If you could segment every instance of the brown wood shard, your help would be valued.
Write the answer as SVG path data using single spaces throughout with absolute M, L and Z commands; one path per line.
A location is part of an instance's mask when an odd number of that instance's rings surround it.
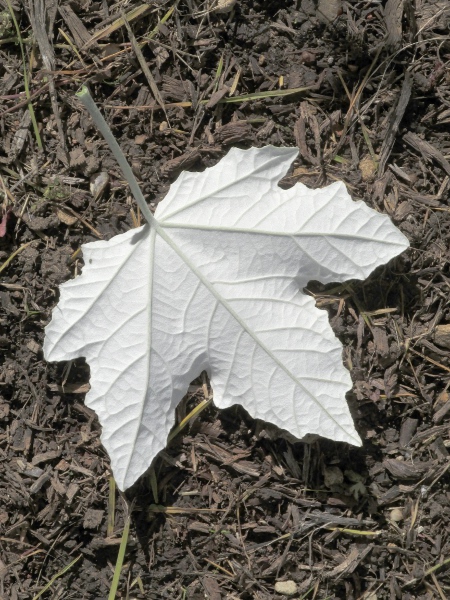
M 346 575 L 351 574 L 370 552 L 373 548 L 373 544 L 367 545 L 366 546 L 357 544 L 353 546 L 345 560 L 327 574 L 327 577 L 333 579 L 338 580 Z
M 230 145 L 250 138 L 251 134 L 251 126 L 245 121 L 235 121 L 227 124 L 217 129 L 214 134 L 214 141 L 222 145 Z
M 450 164 L 441 152 L 429 143 L 421 139 L 416 133 L 409 132 L 403 136 L 405 142 L 420 153 L 427 162 L 433 160 L 438 163 L 445 172 L 450 176 Z
M 196 148 L 186 152 L 180 156 L 170 160 L 165 163 L 161 170 L 161 175 L 170 177 L 183 170 L 188 169 L 194 165 L 200 157 L 200 151 Z
M 404 5 L 404 0 L 387 0 L 387 2 L 384 11 L 384 17 L 388 35 L 387 34 L 386 45 L 393 47 L 397 47 L 400 45 L 402 38 L 402 21 Z
M 410 100 L 412 86 L 411 75 L 407 72 L 404 79 L 398 102 L 390 117 L 387 131 L 385 135 L 381 150 L 378 171 L 378 175 L 381 176 L 384 172 L 388 159 L 391 153 L 400 124 Z
M 75 45 L 80 49 L 91 40 L 91 35 L 82 22 L 69 5 L 58 6 L 60 15 L 61 15 L 70 31 L 74 39 Z M 98 47 L 98 46 L 95 42 L 95 46 Z

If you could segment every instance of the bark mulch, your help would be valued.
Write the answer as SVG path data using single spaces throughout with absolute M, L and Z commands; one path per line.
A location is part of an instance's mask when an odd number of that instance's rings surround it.
M 291 596 L 297 599 L 444 599 L 450 597 L 450 461 L 450 368 L 449 247 L 450 223 L 450 80 L 449 3 L 445 0 L 280 0 L 109 2 L 92 0 L 0 0 L 0 196 L 0 599 L 9 600 L 48 598 L 107 599 L 127 514 L 132 524 L 116 598 L 268 600 Z M 217 162 L 230 147 L 273 144 L 299 147 L 299 157 L 283 184 L 286 188 L 300 181 L 313 188 L 344 179 L 352 196 L 389 215 L 411 241 L 410 250 L 365 281 L 336 286 L 308 285 L 319 306 L 327 311 L 355 384 L 347 397 L 365 445 L 356 448 L 322 439 L 309 444 L 286 440 L 237 408 L 220 412 L 212 405 L 172 440 L 148 473 L 123 497 L 115 490 L 96 417 L 82 402 L 89 385 L 89 370 L 82 360 L 67 364 L 45 364 L 42 355 L 43 331 L 58 297 L 58 286 L 82 270 L 81 243 L 108 238 L 141 222 L 118 166 L 74 94 L 82 83 L 88 83 L 154 208 L 182 169 L 200 170 Z M 178 409 L 179 421 L 208 393 L 208 382 L 199 379 Z

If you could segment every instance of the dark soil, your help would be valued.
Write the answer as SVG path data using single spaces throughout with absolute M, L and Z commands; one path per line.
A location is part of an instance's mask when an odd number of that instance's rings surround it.
M 275 583 L 290 580 L 296 583 L 295 599 L 444 599 L 450 597 L 450 505 L 449 290 L 450 76 L 449 5 L 447 0 L 295 0 L 238 1 L 231 12 L 215 12 L 218 2 L 153 2 L 130 25 L 151 74 L 143 73 L 126 27 L 109 28 L 92 41 L 92 36 L 142 4 L 81 0 L 11 2 L 22 38 L 32 103 L 43 148 L 39 149 L 27 105 L 21 50 L 7 2 L 0 0 L 0 165 L 2 204 L 0 241 L 0 597 L 5 600 L 41 598 L 107 599 L 128 507 L 131 512 L 131 530 L 117 598 L 276 600 Z M 289 443 L 237 409 L 219 412 L 212 405 L 171 442 L 147 474 L 123 497 L 115 492 L 95 415 L 82 404 L 90 377 L 86 364 L 47 364 L 42 357 L 43 332 L 58 298 L 58 285 L 81 271 L 80 244 L 112 236 L 141 222 L 121 173 L 105 143 L 74 96 L 81 83 L 88 83 L 154 208 L 181 169 L 202 169 L 217 162 L 231 146 L 274 145 L 299 146 L 299 158 L 284 185 L 301 181 L 313 188 L 344 179 L 352 196 L 389 215 L 410 240 L 412 249 L 367 280 L 337 287 L 309 286 L 319 306 L 327 310 L 355 383 L 348 399 L 364 443 L 362 449 L 322 440 L 311 444 Z M 282 97 L 262 97 L 227 104 L 229 97 L 301 87 L 308 90 Z M 179 420 L 204 397 L 200 380 L 179 409 Z M 106 173 L 107 187 L 98 193 L 98 173 Z

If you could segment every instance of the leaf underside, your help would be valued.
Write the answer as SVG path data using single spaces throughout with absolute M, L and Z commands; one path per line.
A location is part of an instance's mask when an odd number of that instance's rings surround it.
M 131 486 L 166 445 L 167 436 L 174 423 L 174 410 L 192 381 L 204 369 L 210 377 L 216 406 L 223 409 L 239 402 L 252 417 L 269 421 L 300 439 L 310 433 L 357 445 L 361 444 L 344 397 L 352 382 L 342 363 L 342 346 L 332 332 L 327 316 L 301 291 L 308 281 L 335 282 L 365 278 L 375 269 L 408 248 L 407 240 L 388 218 L 349 197 L 343 182 L 312 191 L 300 183 L 285 191 L 277 185 L 298 153 L 295 149 L 268 147 L 245 150 L 233 149 L 216 166 L 201 173 L 183 173 L 157 208 L 154 223 L 107 240 L 83 245 L 84 266 L 82 275 L 62 285 L 60 301 L 46 330 L 44 353 L 49 362 L 85 357 L 91 368 L 91 387 L 85 403 L 97 413 L 102 427 L 102 440 L 110 456 L 114 476 L 121 490 Z

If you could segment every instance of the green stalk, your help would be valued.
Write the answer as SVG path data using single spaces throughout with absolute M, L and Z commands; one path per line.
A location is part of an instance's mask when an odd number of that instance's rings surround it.
M 129 534 L 130 524 L 130 514 L 128 514 L 125 521 L 125 524 L 122 536 L 115 568 L 112 582 L 110 590 L 108 597 L 108 600 L 115 600 L 117 592 L 120 577 L 124 561 L 128 538 Z
M 23 42 L 19 26 L 14 13 L 10 0 L 6 0 L 7 5 L 13 21 L 16 30 L 22 56 L 23 70 L 25 92 L 28 102 L 28 110 L 29 110 L 38 147 L 42 150 L 43 146 L 36 118 L 31 100 L 27 70 L 26 59 Z
M 78 557 L 73 560 L 50 579 L 48 583 L 42 588 L 40 592 L 33 597 L 33 600 L 38 600 L 46 591 L 50 589 L 50 588 L 56 580 L 63 575 L 70 569 L 75 565 L 82 556 L 83 555 L 79 555 Z

